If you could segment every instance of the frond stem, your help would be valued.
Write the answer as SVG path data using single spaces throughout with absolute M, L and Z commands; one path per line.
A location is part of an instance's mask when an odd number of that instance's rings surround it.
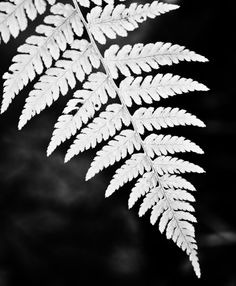
M 187 247 L 190 251 L 191 254 L 194 250 L 189 243 L 186 238 L 186 236 L 183 232 L 178 222 L 178 220 L 175 215 L 175 211 L 172 206 L 166 193 L 160 177 L 154 164 L 152 159 L 148 156 L 148 153 L 145 145 L 136 125 L 130 112 L 127 106 L 126 105 L 124 100 L 117 85 L 114 80 L 106 63 L 89 29 L 89 26 L 83 15 L 79 6 L 77 2 L 77 0 L 73 0 L 74 5 L 80 16 L 82 22 L 85 28 L 89 38 L 101 62 L 106 73 L 110 78 L 110 81 L 119 98 L 122 105 L 127 114 L 129 114 L 130 118 L 131 125 L 132 125 L 138 140 L 139 140 L 144 153 L 157 179 L 160 189 L 162 192 L 162 194 L 166 201 L 168 206 L 172 213 L 172 214 L 177 226 L 185 240 Z

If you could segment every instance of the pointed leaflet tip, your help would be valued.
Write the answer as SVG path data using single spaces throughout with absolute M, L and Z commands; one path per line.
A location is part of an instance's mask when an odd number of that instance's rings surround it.
M 20 120 L 18 124 L 18 130 L 20 130 L 25 126 L 26 122 L 26 121 L 20 119 Z
M 23 126 L 21 123 L 20 125 L 20 121 L 18 125 L 18 130 L 20 130 L 24 127 Z
M 92 177 L 89 173 L 88 171 L 85 177 L 85 181 L 87 181 L 91 179 Z
M 55 151 L 56 147 L 57 146 L 54 146 L 50 143 L 53 141 L 51 141 L 48 146 L 47 149 L 47 157 L 48 157 Z
M 52 153 L 54 151 L 50 150 L 49 149 L 48 147 L 47 150 L 46 154 L 48 158 Z
M 180 6 L 175 4 L 168 4 L 168 7 L 170 7 L 170 10 L 175 10 L 179 8 L 180 8 Z
M 67 155 L 69 154 L 67 153 L 64 159 L 64 163 L 68 163 L 71 159 L 71 156 Z
M 199 90 L 200 91 L 209 91 L 210 90 L 207 86 L 203 84 L 199 84 L 199 88 L 198 86 Z
M 26 111 L 28 110 L 24 109 L 21 114 L 18 125 L 18 129 L 21 130 L 31 118 L 32 117 L 31 113 L 30 113 Z
M 3 98 L 1 106 L 0 114 L 3 114 L 7 109 L 9 105 L 6 104 L 4 98 Z
M 115 191 L 108 188 L 107 189 L 105 193 L 105 198 L 107 198 L 111 196 L 114 192 Z

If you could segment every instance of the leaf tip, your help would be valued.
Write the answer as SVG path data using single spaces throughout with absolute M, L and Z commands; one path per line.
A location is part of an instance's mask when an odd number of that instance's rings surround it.
M 67 153 L 64 159 L 64 163 L 68 163 L 71 159 L 71 156 Z

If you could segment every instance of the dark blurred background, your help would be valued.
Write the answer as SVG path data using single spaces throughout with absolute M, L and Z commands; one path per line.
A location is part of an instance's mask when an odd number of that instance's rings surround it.
M 200 280 L 196 278 L 186 255 L 171 242 L 159 233 L 157 226 L 150 225 L 148 216 L 141 219 L 137 216 L 138 208 L 128 211 L 127 202 L 131 184 L 124 187 L 109 199 L 104 200 L 104 192 L 115 168 L 103 172 L 90 181 L 85 183 L 84 178 L 95 151 L 85 153 L 77 157 L 67 164 L 63 164 L 63 157 L 68 143 L 64 145 L 50 157 L 46 158 L 46 149 L 56 120 L 71 94 L 60 100 L 51 108 L 32 120 L 20 133 L 17 129 L 17 122 L 26 97 L 32 85 L 20 94 L 9 109 L 0 119 L 0 282 L 0 286 L 33 285 L 53 286 L 102 284 L 107 285 L 159 285 L 203 285 L 236 286 L 236 255 L 235 192 L 234 181 L 236 173 L 234 165 L 235 151 L 235 117 L 233 96 L 235 96 L 234 77 L 234 69 L 236 62 L 233 27 L 234 23 L 229 1 L 205 1 L 183 0 L 165 2 L 181 4 L 180 9 L 142 24 L 139 30 L 129 34 L 128 38 L 119 40 L 120 44 L 127 43 L 164 41 L 183 45 L 207 57 L 211 61 L 205 64 L 195 63 L 183 63 L 177 66 L 162 68 L 159 72 L 170 72 L 195 79 L 207 85 L 211 90 L 206 93 L 194 93 L 178 96 L 160 103 L 165 106 L 175 106 L 186 109 L 206 122 L 207 128 L 201 129 L 190 127 L 176 130 L 197 143 L 205 150 L 205 156 L 187 155 L 187 159 L 204 167 L 207 174 L 193 175 L 188 177 L 198 190 L 196 194 L 196 215 L 198 219 L 196 234 L 199 246 L 199 256 L 203 275 Z M 7 45 L 1 44 L 1 75 L 6 71 L 17 48 L 34 30 L 39 21 L 37 21 L 27 31 Z

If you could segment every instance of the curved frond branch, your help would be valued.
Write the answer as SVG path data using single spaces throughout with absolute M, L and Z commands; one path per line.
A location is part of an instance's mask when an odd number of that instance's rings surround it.
M 136 125 L 137 117 L 136 119 L 137 112 L 133 117 L 130 113 L 123 97 L 112 77 L 116 77 L 101 54 L 96 44 L 88 25 L 84 19 L 82 19 L 91 42 L 95 49 L 99 57 L 107 75 L 110 77 L 115 91 L 120 99 L 122 107 L 132 126 L 144 153 L 133 154 L 120 169 L 118 169 L 106 191 L 106 196 L 109 196 L 126 183 L 136 177 L 152 170 L 154 174 L 159 186 L 156 188 L 160 190 L 160 198 L 163 198 L 163 207 L 160 213 L 161 217 L 159 225 L 159 228 L 162 233 L 167 227 L 167 237 L 172 239 L 181 249 L 187 252 L 192 263 L 197 276 L 200 276 L 200 271 L 196 249 L 197 248 L 195 238 L 194 240 L 193 226 L 182 220 L 187 218 L 185 216 L 181 216 L 178 211 L 185 212 L 194 211 L 191 205 L 185 202 L 180 202 L 176 203 L 171 201 L 172 198 L 162 185 L 161 176 L 165 173 L 177 171 L 178 172 L 202 172 L 203 170 L 199 167 L 193 164 L 179 160 L 178 162 L 176 158 L 170 159 L 171 167 L 170 169 L 165 163 L 164 155 L 161 157 L 163 161 L 157 161 L 159 156 L 154 162 L 148 154 L 146 147 L 141 137 L 140 126 L 143 124 Z M 78 142 L 70 148 L 66 156 L 66 161 L 76 154 L 88 148 L 96 146 L 98 137 L 94 136 L 95 140 L 91 143 L 87 144 L 88 137 L 86 136 L 81 140 L 82 144 Z M 191 124 L 202 126 L 205 125 L 195 117 L 191 117 Z M 185 112 L 174 109 L 175 110 L 167 109 L 168 113 Z M 100 140 L 108 138 L 111 133 L 107 132 L 105 137 L 102 135 Z M 169 123 L 165 125 L 173 125 L 174 119 L 172 124 Z M 198 61 L 198 56 L 194 59 Z M 99 118 L 95 118 L 95 120 L 99 121 Z M 171 226 L 172 231 L 168 230 Z M 140 117 L 140 109 L 138 115 Z M 182 192 L 180 196 L 184 196 Z M 180 124 L 181 120 L 177 123 Z M 144 109 L 141 114 L 145 111 Z M 99 126 L 99 124 L 94 125 Z
M 197 165 L 171 156 L 176 153 L 194 152 L 200 154 L 204 153 L 200 147 L 186 138 L 152 133 L 152 131 L 170 127 L 190 125 L 204 127 L 204 123 L 195 116 L 182 109 L 166 107 L 144 107 L 143 103 L 150 104 L 161 99 L 188 92 L 209 90 L 206 86 L 196 81 L 168 73 L 155 75 L 142 76 L 142 72 L 149 72 L 162 66 L 176 64 L 182 61 L 207 62 L 206 58 L 182 46 L 164 43 L 126 45 L 122 47 L 112 45 L 102 54 L 98 44 L 105 44 L 108 39 L 114 39 L 118 36 L 125 37 L 147 19 L 155 17 L 178 8 L 178 6 L 157 1 L 149 3 L 126 6 L 117 1 L 109 0 L 73 0 L 74 7 L 68 4 L 57 4 L 52 6 L 50 15 L 45 18 L 43 23 L 36 28 L 36 35 L 30 37 L 18 49 L 18 53 L 13 59 L 8 72 L 4 74 L 4 92 L 1 112 L 5 111 L 14 98 L 27 84 L 35 79 L 37 75 L 41 75 L 28 96 L 19 121 L 19 129 L 23 127 L 29 120 L 76 86 L 78 82 L 82 82 L 82 88 L 74 92 L 56 123 L 47 151 L 48 156 L 63 142 L 75 135 L 75 139 L 66 154 L 65 163 L 74 156 L 98 145 L 101 141 L 106 141 L 104 146 L 96 154 L 86 176 L 86 181 L 102 170 L 122 160 L 123 164 L 116 171 L 105 193 L 107 198 L 130 181 L 136 178 L 136 182 L 130 193 L 128 205 L 131 209 L 138 200 L 142 200 L 139 212 L 140 217 L 150 210 L 150 224 L 157 224 L 161 233 L 165 233 L 166 237 L 173 240 L 189 257 L 197 276 L 201 277 L 197 253 L 194 224 L 196 220 L 193 214 L 195 208 L 190 204 L 195 201 L 192 191 L 196 190 L 192 184 L 180 176 L 181 173 L 203 173 L 204 169 Z M 33 19 L 45 10 L 46 1 L 53 5 L 55 0 L 8 0 L 9 2 L 0 3 L 0 36 L 6 43 L 11 35 L 16 36 L 28 26 L 27 18 Z M 118 86 L 116 80 L 120 75 L 125 77 Z M 84 34 L 88 39 L 77 40 Z M 141 75 L 133 78 L 132 74 Z M 106 105 L 110 98 L 111 103 Z

